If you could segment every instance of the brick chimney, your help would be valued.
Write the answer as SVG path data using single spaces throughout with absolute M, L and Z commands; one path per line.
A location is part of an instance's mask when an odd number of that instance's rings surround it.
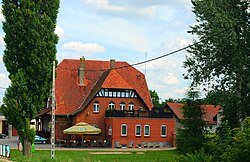
M 110 61 L 110 69 L 113 69 L 115 66 L 115 61 L 116 60 L 112 59 Z
M 80 65 L 78 70 L 79 80 L 79 85 L 84 85 L 84 74 L 85 62 L 85 58 L 83 57 L 81 58 L 80 59 Z

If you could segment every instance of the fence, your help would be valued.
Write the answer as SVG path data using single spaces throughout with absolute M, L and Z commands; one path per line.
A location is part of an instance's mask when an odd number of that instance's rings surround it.
M 0 155 L 1 157 L 5 157 L 9 158 L 10 156 L 10 146 L 8 145 L 0 144 Z

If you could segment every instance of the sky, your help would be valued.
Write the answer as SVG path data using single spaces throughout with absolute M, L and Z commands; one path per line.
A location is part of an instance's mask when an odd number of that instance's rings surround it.
M 60 6 L 55 33 L 59 36 L 59 42 L 57 45 L 57 59 L 60 63 L 64 59 L 78 59 L 83 56 L 87 59 L 92 60 L 107 60 L 114 59 L 117 61 L 125 61 L 132 64 L 163 55 L 191 44 L 195 38 L 186 32 L 196 23 L 194 14 L 192 11 L 192 5 L 190 0 L 71 0 L 60 0 Z M 186 71 L 183 67 L 183 62 L 188 54 L 185 50 L 173 55 L 142 65 L 134 66 L 140 71 L 145 74 L 149 89 L 156 90 L 162 100 L 169 98 L 181 98 L 185 97 L 185 93 L 191 82 L 183 79 L 183 74 Z M 5 88 L 11 83 L 8 77 L 8 73 L 5 68 L 2 60 L 4 47 L 5 46 L 3 38 L 5 34 L 2 29 L 2 23 L 0 23 L 0 104 L 4 95 Z M 3 13 L 0 13 L 0 22 L 4 21 Z

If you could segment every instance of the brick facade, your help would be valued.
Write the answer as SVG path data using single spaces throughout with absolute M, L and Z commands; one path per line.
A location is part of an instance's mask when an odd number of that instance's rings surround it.
M 111 140 L 112 144 L 112 147 L 115 147 L 115 143 L 118 142 L 122 145 L 126 145 L 128 147 L 132 141 L 134 147 L 138 146 L 140 144 L 145 143 L 143 144 L 150 143 L 162 143 L 172 145 L 173 140 L 172 137 L 174 133 L 175 125 L 174 119 L 149 118 L 106 118 L 105 122 L 106 124 L 106 133 L 107 139 Z M 127 127 L 127 136 L 122 136 L 121 133 L 121 125 L 126 123 Z M 144 126 L 149 124 L 150 128 L 150 136 L 144 136 Z M 136 125 L 141 125 L 141 135 L 136 137 L 135 133 Z M 162 125 L 166 125 L 167 131 L 167 135 L 165 136 L 161 136 L 161 127 Z M 112 135 L 109 135 L 109 125 L 111 125 L 112 129 Z

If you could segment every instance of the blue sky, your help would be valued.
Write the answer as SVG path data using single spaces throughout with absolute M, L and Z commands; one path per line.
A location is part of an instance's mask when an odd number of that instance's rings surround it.
M 191 44 L 194 37 L 187 33 L 191 25 L 195 24 L 195 17 L 192 11 L 192 6 L 190 0 L 97 0 L 61 0 L 57 23 L 56 33 L 59 35 L 59 42 L 57 46 L 57 58 L 60 63 L 63 58 L 69 58 L 78 59 L 83 56 L 87 59 L 102 60 L 107 60 L 114 59 L 118 61 L 126 61 L 131 64 L 145 60 L 145 53 L 147 52 L 147 59 L 153 58 L 162 55 Z M 150 89 L 156 90 L 162 99 L 171 98 L 181 98 L 185 96 L 185 91 L 189 85 L 189 81 L 183 79 L 182 75 L 185 71 L 182 66 L 185 57 L 188 53 L 184 51 L 176 54 L 144 65 L 136 66 L 141 72 L 146 73 L 147 82 Z M 8 79 L 8 74 L 4 66 L 2 59 L 4 44 L 3 38 L 4 34 L 1 23 L 0 32 L 0 87 L 7 87 L 11 83 Z M 0 103 L 4 94 L 4 89 L 0 89 Z M 3 15 L 0 13 L 0 21 L 4 21 Z

